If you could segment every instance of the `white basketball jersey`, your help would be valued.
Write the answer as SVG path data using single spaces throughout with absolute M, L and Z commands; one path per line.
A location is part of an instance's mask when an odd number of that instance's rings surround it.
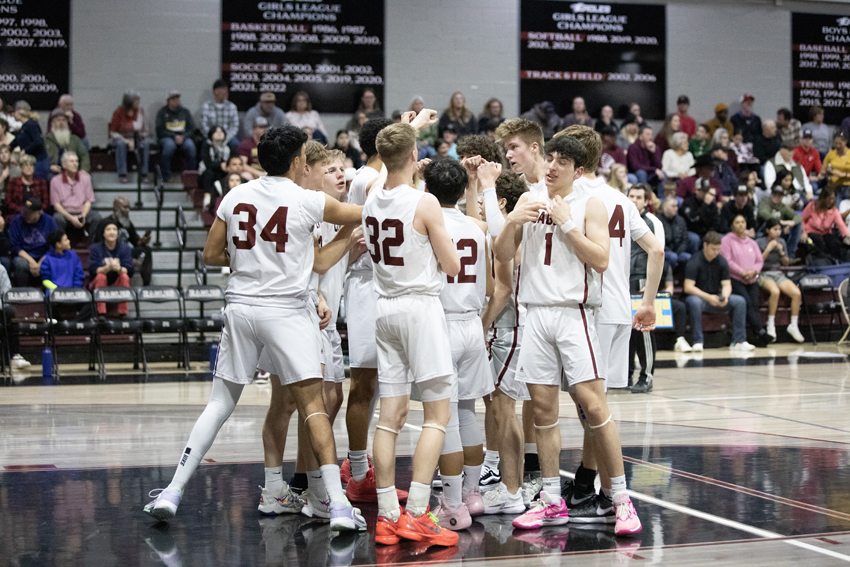
M 328 306 L 331 310 L 333 314 L 330 322 L 327 328 L 334 329 L 336 326 L 343 289 L 345 272 L 348 260 L 348 253 L 340 261 L 329 269 L 324 275 L 319 277 L 319 289 L 322 293 Z M 319 242 L 319 246 L 322 247 L 331 241 L 339 230 L 337 226 L 326 222 L 322 222 Z
M 536 221 L 524 224 L 521 256 L 522 280 L 519 289 L 519 302 L 527 306 L 576 306 L 581 305 L 597 307 L 601 304 L 601 275 L 579 260 L 568 237 L 550 218 L 546 210 L 542 209 Z M 585 211 L 588 198 L 574 191 L 565 199 L 571 208 L 571 218 L 580 229 L 584 231 Z M 548 189 L 530 190 L 528 201 L 550 203 Z
M 471 311 L 478 311 L 483 307 L 486 294 L 486 265 L 485 234 L 476 224 L 457 209 L 443 207 L 443 214 L 446 226 L 460 258 L 461 270 L 457 276 L 451 277 L 443 273 L 442 278 L 445 284 L 440 295 L 444 311 L 448 313 L 461 313 Z
M 419 201 L 426 194 L 407 185 L 401 185 L 388 191 L 382 187 L 372 189 L 363 210 L 363 230 L 367 246 L 367 254 L 371 256 L 376 292 L 383 297 L 395 297 L 407 294 L 439 295 L 443 286 L 442 277 L 437 266 L 437 259 L 431 246 L 429 237 L 414 230 L 413 221 Z
M 378 177 L 381 173 L 371 167 L 363 166 L 357 172 L 349 187 L 348 203 L 356 205 L 365 205 L 367 198 L 367 189 L 370 183 Z M 363 253 L 349 268 L 349 272 L 365 272 L 371 275 L 372 269 L 372 261 L 369 253 Z
M 602 279 L 602 305 L 597 314 L 596 319 L 598 323 L 617 324 L 631 324 L 632 317 L 629 281 L 630 271 L 630 255 L 632 242 L 641 238 L 650 230 L 630 199 L 621 192 L 607 185 L 604 179 L 600 177 L 592 180 L 582 177 L 574 182 L 574 190 L 587 197 L 594 196 L 601 200 L 607 209 L 610 246 L 609 264 Z
M 507 303 L 503 309 L 496 318 L 492 325 L 493 328 L 513 328 L 524 325 L 525 319 L 526 307 L 519 302 L 517 293 L 521 277 L 521 265 L 516 265 L 513 270 L 512 277 L 512 291 Z M 490 253 L 490 257 L 492 276 L 495 280 L 495 257 L 493 251 L 493 244 L 491 235 L 488 232 L 487 239 L 488 246 Z
M 325 193 L 305 190 L 286 177 L 266 176 L 235 187 L 223 198 L 216 216 L 227 224 L 227 249 L 230 256 L 231 274 L 229 278 L 226 293 L 228 301 L 240 302 L 239 297 L 255 301 L 257 297 L 309 299 L 309 285 L 314 259 L 313 242 L 313 228 L 324 216 Z

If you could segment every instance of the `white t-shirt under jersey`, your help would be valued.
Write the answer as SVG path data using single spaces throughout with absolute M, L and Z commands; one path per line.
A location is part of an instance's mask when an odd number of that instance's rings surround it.
M 630 253 L 632 242 L 641 238 L 650 230 L 629 198 L 621 192 L 607 185 L 603 178 L 589 179 L 582 177 L 574 182 L 574 190 L 583 195 L 596 197 L 602 201 L 607 210 L 610 241 L 610 251 L 608 267 L 602 278 L 602 305 L 596 316 L 597 323 L 616 324 L 631 324 L 632 318 L 629 279 L 630 273 Z
M 313 230 L 316 224 L 323 220 L 325 193 L 305 190 L 286 177 L 265 176 L 234 188 L 223 199 L 217 211 L 217 217 L 227 224 L 227 249 L 230 256 L 231 273 L 226 290 L 227 301 L 254 303 L 258 297 L 268 298 L 272 303 L 275 297 L 309 299 L 309 288 L 314 258 Z
M 367 198 L 367 191 L 368 187 L 381 173 L 368 166 L 363 166 L 357 172 L 349 187 L 348 199 L 348 203 L 356 205 L 365 205 Z M 349 268 L 349 272 L 363 272 L 367 277 L 371 277 L 372 267 L 372 262 L 369 254 L 364 252 Z
M 457 208 L 442 208 L 447 231 L 456 247 L 460 259 L 461 271 L 456 277 L 450 277 L 443 273 L 441 274 L 445 284 L 440 295 L 444 311 L 448 313 L 462 313 L 470 311 L 479 311 L 483 306 L 486 293 L 486 253 L 485 234 L 475 223 L 457 209 Z
M 414 228 L 413 223 L 417 205 L 425 194 L 407 185 L 402 185 L 389 190 L 382 187 L 372 189 L 363 210 L 363 230 L 367 248 L 367 255 L 371 256 L 375 288 L 380 297 L 396 297 L 408 294 L 439 295 L 443 286 L 442 276 L 437 265 L 437 261 L 428 236 L 418 233 Z

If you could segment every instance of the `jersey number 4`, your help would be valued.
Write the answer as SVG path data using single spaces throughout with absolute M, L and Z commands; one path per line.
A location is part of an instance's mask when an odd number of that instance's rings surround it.
M 242 250 L 249 250 L 256 245 L 256 232 L 257 210 L 255 206 L 249 204 L 239 203 L 233 210 L 233 216 L 240 215 L 244 212 L 248 214 L 248 219 L 238 221 L 238 229 L 245 232 L 245 240 L 236 235 L 231 238 L 236 248 Z M 288 239 L 286 231 L 286 224 L 288 212 L 288 207 L 279 207 L 274 213 L 263 228 L 260 234 L 261 239 L 268 242 L 275 242 L 277 253 L 284 253 Z
M 447 276 L 447 283 L 476 283 L 478 277 L 474 274 L 467 274 L 466 271 L 467 266 L 471 266 L 475 264 L 476 259 L 478 255 L 478 243 L 473 239 L 462 239 L 457 242 L 456 248 L 460 252 L 470 249 L 471 253 L 469 256 L 461 256 L 460 261 L 461 269 L 456 279 L 451 276 Z
M 404 241 L 404 237 L 403 230 L 404 226 L 402 221 L 398 219 L 384 219 L 380 225 L 376 217 L 365 217 L 365 224 L 369 228 L 370 233 L 367 238 L 367 247 L 373 263 L 380 263 L 383 255 L 383 263 L 388 266 L 404 266 L 404 258 L 391 255 L 391 247 L 397 247 L 402 245 Z M 393 237 L 384 237 L 381 242 L 381 231 L 387 232 L 392 231 Z
M 626 235 L 624 219 L 624 212 L 621 205 L 616 205 L 608 225 L 609 235 L 610 239 L 619 239 L 620 248 L 623 246 L 623 241 Z

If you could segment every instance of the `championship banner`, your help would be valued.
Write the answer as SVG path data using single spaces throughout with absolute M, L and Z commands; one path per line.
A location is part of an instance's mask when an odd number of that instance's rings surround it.
M 792 13 L 792 95 L 794 116 L 804 123 L 810 121 L 809 109 L 813 106 L 824 107 L 824 122 L 828 124 L 840 124 L 850 111 L 850 36 L 850 17 L 833 15 L 802 13 Z

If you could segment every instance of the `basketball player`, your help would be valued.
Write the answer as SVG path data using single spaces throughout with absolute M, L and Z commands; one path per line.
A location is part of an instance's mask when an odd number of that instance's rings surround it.
M 378 499 L 378 517 L 375 542 L 381 544 L 397 544 L 401 538 L 450 547 L 458 542 L 458 535 L 439 526 L 429 509 L 430 486 L 450 417 L 450 399 L 453 383 L 452 357 L 445 317 L 439 297 L 443 284 L 440 268 L 450 277 L 457 277 L 462 266 L 447 230 L 437 198 L 412 188 L 414 173 L 417 169 L 416 127 L 436 122 L 436 112 L 424 109 L 412 124 L 403 121 L 381 130 L 377 138 L 377 148 L 388 173 L 385 186 L 372 189 L 363 210 L 363 228 L 374 272 L 374 285 L 378 293 L 376 331 L 379 371 L 380 416 L 373 442 Z M 424 421 L 413 459 L 413 474 L 406 510 L 400 508 L 394 484 L 396 437 L 406 421 L 412 381 L 416 381 L 421 396 Z
M 600 350 L 598 359 L 601 375 L 605 377 L 606 388 L 626 388 L 628 379 L 628 354 L 632 328 L 648 333 L 654 327 L 655 317 L 654 302 L 664 265 L 664 250 L 630 199 L 619 191 L 607 185 L 604 179 L 595 175 L 602 149 L 601 137 L 593 129 L 582 125 L 572 125 L 555 136 L 569 136 L 579 141 L 586 149 L 586 159 L 580 164 L 584 173 L 573 185 L 575 191 L 581 195 L 594 196 L 604 204 L 607 212 L 607 227 L 610 240 L 608 268 L 602 281 L 602 305 L 596 313 L 596 325 Z M 611 500 L 611 480 L 606 470 L 604 460 L 597 458 L 593 435 L 575 394 L 570 393 L 576 403 L 579 418 L 584 427 L 584 442 L 583 461 L 576 473 L 575 483 L 566 483 L 562 493 L 570 510 L 570 521 L 577 523 L 616 523 L 615 513 Z M 632 318 L 631 299 L 629 284 L 631 249 L 633 240 L 648 254 L 647 283 L 643 291 L 643 303 Z M 597 496 L 594 485 L 597 466 L 601 470 L 602 494 Z
M 427 191 L 436 197 L 441 206 L 446 228 L 460 256 L 461 270 L 457 277 L 444 276 L 444 284 L 440 298 L 447 322 L 455 382 L 451 403 L 452 413 L 439 463 L 442 483 L 442 493 L 439 506 L 433 511 L 440 524 L 454 531 L 468 528 L 472 523 L 471 516 L 484 513 L 484 506 L 478 487 L 478 482 L 484 458 L 481 431 L 476 419 L 475 406 L 476 400 L 490 395 L 494 388 L 489 366 L 480 316 L 488 286 L 492 289 L 492 277 L 488 277 L 489 264 L 485 238 L 486 227 L 483 222 L 474 220 L 460 212 L 457 201 L 467 188 L 468 178 L 465 168 L 451 159 L 429 163 L 424 169 L 424 178 Z
M 307 191 L 298 186 L 303 172 L 306 134 L 297 128 L 288 125 L 267 130 L 259 142 L 258 159 L 268 175 L 240 186 L 224 197 L 204 248 L 204 263 L 213 266 L 230 266 L 232 271 L 228 282 L 225 320 L 210 400 L 194 427 L 171 484 L 143 509 L 157 520 L 167 520 L 175 515 L 187 482 L 214 440 L 218 430 L 234 409 L 244 385 L 251 382 L 262 351 L 266 349 L 278 374 L 289 388 L 300 414 L 304 418 L 330 501 L 331 525 L 335 530 L 366 530 L 365 520 L 345 497 L 340 481 L 333 434 L 322 398 L 321 343 L 315 307 L 310 301 L 308 286 L 313 263 L 313 227 L 322 220 L 343 225 L 357 224 L 361 215 L 361 207 L 342 204 L 321 193 Z
M 518 298 L 527 308 L 524 342 L 519 359 L 518 380 L 527 384 L 533 405 L 543 480 L 542 492 L 528 511 L 512 523 L 519 529 L 533 529 L 548 525 L 563 525 L 569 521 L 569 513 L 560 492 L 559 465 L 561 438 L 559 423 L 559 388 L 562 372 L 584 411 L 590 427 L 600 438 L 598 453 L 612 475 L 613 502 L 618 509 L 615 533 L 632 533 L 640 530 L 640 523 L 627 493 L 618 435 L 604 396 L 604 383 L 597 361 L 599 350 L 593 311 L 601 305 L 601 274 L 607 269 L 610 244 L 605 206 L 599 199 L 580 195 L 573 190 L 573 182 L 582 175 L 587 152 L 581 143 L 567 135 L 549 141 L 545 147 L 546 163 L 545 190 L 536 189 L 521 197 L 513 212 L 505 220 L 505 226 L 494 244 L 495 256 L 501 261 L 511 260 L 522 242 L 523 281 Z M 629 513 L 619 513 L 622 506 Z

